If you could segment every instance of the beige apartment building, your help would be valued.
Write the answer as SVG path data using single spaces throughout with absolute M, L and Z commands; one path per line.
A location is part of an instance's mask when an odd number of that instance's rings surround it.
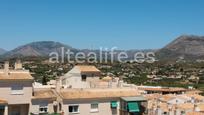
M 52 113 L 56 113 L 58 112 L 58 108 L 57 95 L 53 92 L 56 92 L 50 89 L 34 89 L 34 94 L 31 100 L 31 104 L 30 113 L 32 113 L 34 115 L 45 114 Z
M 195 90 L 188 90 L 181 88 L 160 88 L 140 86 L 140 87 L 130 84 L 125 84 L 122 80 L 108 76 L 100 79 L 100 70 L 93 66 L 76 66 L 58 81 L 52 83 L 52 85 L 42 86 L 38 84 L 37 87 L 33 87 L 34 80 L 29 71 L 23 69 L 21 63 L 17 61 L 13 69 L 9 67 L 9 63 L 7 61 L 4 65 L 4 69 L 0 69 L 0 115 L 48 115 L 54 113 L 60 113 L 63 115 L 168 115 L 197 115 L 204 114 L 204 97 L 198 94 L 201 93 Z
M 36 115 L 48 113 L 53 113 L 59 111 L 53 107 L 57 106 L 56 98 L 57 98 L 54 92 L 50 89 L 35 89 L 33 88 L 33 84 L 34 80 L 29 71 L 23 69 L 21 64 L 20 61 L 17 61 L 13 69 L 10 68 L 9 63 L 10 62 L 5 62 L 4 67 L 5 68 L 0 70 L 0 115 L 28 115 L 32 114 Z
M 72 70 L 68 74 L 72 73 L 66 80 L 70 78 L 74 79 L 71 83 L 70 80 L 68 84 L 73 86 L 65 88 L 60 85 L 53 89 L 53 87 L 47 88 L 43 86 L 42 87 L 34 88 L 33 87 L 34 80 L 29 71 L 23 69 L 21 64 L 18 60 L 15 64 L 13 69 L 9 67 L 9 62 L 4 63 L 4 69 L 0 69 L 0 115 L 30 115 L 28 114 L 36 115 L 56 113 L 63 113 L 66 115 L 78 114 L 81 115 L 132 115 L 135 113 L 145 112 L 140 108 L 145 108 L 145 104 L 141 104 L 141 102 L 147 102 L 144 98 L 141 100 L 136 99 L 136 97 L 142 98 L 136 88 L 104 88 L 90 87 L 90 83 L 95 82 L 95 83 L 102 82 L 99 80 L 100 72 L 98 69 L 93 66 L 77 66 Z M 106 77 L 103 82 L 109 82 L 111 80 L 110 77 Z M 129 98 L 135 99 L 130 101 L 126 100 L 123 100 Z M 123 109 L 120 107 L 124 107 Z
M 9 69 L 9 62 L 6 62 L 4 65 L 4 69 L 1 69 L 0 72 L 0 114 L 3 115 L 28 115 L 29 113 L 30 105 L 32 94 L 32 93 L 33 87 L 32 89 L 33 78 L 28 71 L 22 69 L 22 66 L 20 62 L 16 62 L 15 65 L 14 69 Z
M 60 94 L 62 106 L 62 111 L 63 111 L 65 115 L 75 115 L 73 114 L 82 115 L 144 115 L 146 111 L 147 106 L 147 102 L 145 98 L 138 93 L 137 89 L 63 89 L 65 90 L 61 90 Z

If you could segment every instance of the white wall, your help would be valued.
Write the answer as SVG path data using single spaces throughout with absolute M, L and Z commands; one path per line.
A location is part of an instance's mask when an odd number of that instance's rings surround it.
M 61 77 L 62 82 L 61 80 L 62 86 L 64 86 L 66 88 L 70 88 L 68 87 L 75 88 L 90 88 L 91 86 L 90 82 L 94 81 L 98 81 L 99 79 L 98 73 L 93 72 L 87 73 L 81 73 L 79 69 L 75 67 L 73 69 L 68 72 L 68 73 Z M 82 81 L 81 75 L 82 77 L 82 75 L 86 75 L 87 77 L 86 81 Z

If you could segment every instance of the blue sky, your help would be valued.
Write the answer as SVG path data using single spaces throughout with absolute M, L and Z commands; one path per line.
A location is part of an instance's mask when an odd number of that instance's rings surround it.
M 69 45 L 76 48 L 92 48 L 97 49 L 100 47 L 111 47 L 116 46 L 120 49 L 148 49 L 152 48 L 154 49 L 161 48 L 174 39 L 179 36 L 185 34 L 204 35 L 204 0 L 1 0 L 0 3 L 0 47 L 5 49 L 10 50 L 20 45 L 35 41 L 58 41 Z

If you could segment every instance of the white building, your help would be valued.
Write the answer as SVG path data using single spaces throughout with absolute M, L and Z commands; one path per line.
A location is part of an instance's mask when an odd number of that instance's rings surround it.
M 68 73 L 61 77 L 61 85 L 65 88 L 91 88 L 91 82 L 94 81 L 98 81 L 101 73 L 100 70 L 99 70 L 94 66 L 88 66 L 83 65 L 79 66 L 76 66 L 70 71 Z

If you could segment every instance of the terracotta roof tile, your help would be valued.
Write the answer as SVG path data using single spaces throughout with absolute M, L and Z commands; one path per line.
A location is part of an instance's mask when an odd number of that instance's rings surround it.
M 182 88 L 139 88 L 139 89 L 147 91 L 153 91 L 166 92 L 171 92 L 182 91 L 186 91 L 186 89 Z
M 185 94 L 189 97 L 191 97 L 197 100 L 204 100 L 204 96 L 203 96 L 196 94 Z
M 9 74 L 1 73 L 0 74 L 0 80 L 33 80 L 33 78 L 29 72 L 25 72 L 21 71 L 23 72 L 9 72 Z
M 67 90 L 62 90 L 60 93 L 61 97 L 64 99 L 82 99 L 99 98 L 107 98 L 122 97 L 126 97 L 137 96 L 139 95 L 138 90 L 134 89 L 65 89 Z
M 156 99 L 157 99 L 161 97 L 163 95 L 159 94 L 155 93 L 157 94 L 148 94 L 144 96 L 149 100 Z
M 0 104 L 7 104 L 7 101 L 3 99 L 0 98 Z
M 186 113 L 186 115 L 204 115 L 204 113 L 198 112 L 190 112 Z
M 75 67 L 80 68 L 78 69 L 82 72 L 99 72 L 101 71 L 94 66 L 86 65 L 78 65 Z
M 56 99 L 57 96 L 56 96 L 52 90 L 37 90 L 39 91 L 34 91 L 34 95 L 32 99 Z
M 176 96 L 172 94 L 167 94 L 169 95 L 164 95 L 159 99 L 162 101 L 166 102 L 176 97 Z
M 204 113 L 204 104 L 202 103 L 203 104 L 198 104 L 197 106 L 199 109 L 199 111 L 203 111 Z
M 194 104 L 190 103 L 185 103 L 183 104 L 179 104 L 178 103 L 177 108 L 184 110 L 193 109 L 194 108 Z

